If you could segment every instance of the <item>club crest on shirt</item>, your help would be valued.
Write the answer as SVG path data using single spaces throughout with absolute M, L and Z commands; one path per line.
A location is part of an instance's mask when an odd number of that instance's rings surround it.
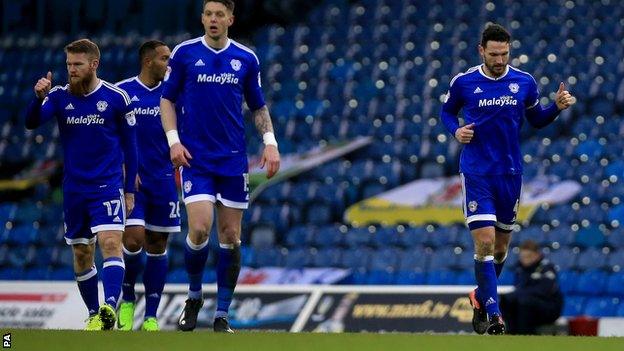
M 509 86 L 510 91 L 513 93 L 517 93 L 519 90 L 519 84 L 515 83 L 510 83 Z
M 236 59 L 232 59 L 230 62 L 231 66 L 234 71 L 238 71 L 240 70 L 242 65 L 240 61 Z
M 105 111 L 108 105 L 109 104 L 105 101 L 98 101 L 96 105 L 98 111 L 103 112 Z
M 192 186 L 192 182 L 187 180 L 187 181 L 184 182 L 184 189 L 185 193 L 189 193 L 191 190 Z
M 470 212 L 475 212 L 477 210 L 478 204 L 476 201 L 470 201 L 468 205 L 468 208 Z

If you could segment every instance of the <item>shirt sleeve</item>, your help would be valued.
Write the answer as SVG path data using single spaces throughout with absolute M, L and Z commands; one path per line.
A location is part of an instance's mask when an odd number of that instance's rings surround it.
M 162 97 L 167 99 L 172 102 L 176 102 L 183 88 L 184 83 L 185 69 L 183 64 L 183 60 L 182 53 L 178 51 L 173 54 L 170 59 L 164 79 L 164 83 Z
M 27 129 L 34 129 L 47 122 L 55 116 L 56 112 L 56 95 L 54 91 L 52 91 L 42 100 L 36 97 L 31 100 L 26 110 L 25 117 L 25 125 Z
M 259 109 L 265 105 L 265 101 L 263 95 L 261 87 L 261 77 L 259 63 L 255 58 L 249 61 L 252 63 L 250 68 L 247 72 L 244 83 L 244 94 L 246 102 L 250 110 L 254 111 Z
M 529 91 L 525 99 L 525 105 L 527 109 L 529 109 L 539 104 L 539 89 L 537 84 L 534 78 L 532 76 L 529 82 L 529 87 L 528 91 Z
M 122 150 L 124 158 L 125 175 L 124 186 L 124 191 L 127 193 L 133 193 L 138 189 L 135 189 L 135 182 L 138 171 L 138 154 L 136 136 L 136 118 L 130 104 L 124 101 L 122 107 L 120 114 L 120 120 L 121 140 Z
M 447 93 L 444 98 L 444 102 L 441 109 L 441 119 L 447 130 L 450 134 L 454 136 L 456 131 L 459 127 L 459 121 L 457 116 L 463 105 L 460 90 L 457 81 L 451 81 L 451 84 Z

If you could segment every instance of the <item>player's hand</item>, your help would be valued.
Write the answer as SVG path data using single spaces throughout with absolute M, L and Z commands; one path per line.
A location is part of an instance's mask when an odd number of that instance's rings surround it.
M 262 157 L 260 164 L 260 168 L 267 166 L 267 178 L 271 178 L 279 171 L 280 165 L 280 155 L 278 150 L 276 146 L 272 145 L 267 145 L 264 149 Z
M 559 110 L 563 110 L 569 107 L 575 103 L 576 102 L 576 98 L 569 93 L 569 91 L 565 90 L 565 83 L 561 82 L 558 90 L 556 93 L 555 98 L 555 102 Z
M 471 124 L 466 125 L 457 129 L 455 133 L 455 137 L 460 143 L 465 144 L 470 143 L 474 135 L 474 128 L 475 124 L 471 122 Z
M 126 193 L 125 192 L 124 197 L 126 208 L 126 217 L 128 217 L 134 209 L 135 199 L 134 193 Z
M 40 78 L 37 82 L 34 87 L 34 91 L 38 99 L 43 99 L 46 97 L 50 90 L 52 86 L 52 74 L 49 70 L 45 78 Z
M 189 161 L 192 157 L 188 150 L 180 143 L 175 143 L 177 144 L 172 145 L 170 149 L 170 157 L 173 164 L 176 169 L 181 166 L 190 167 Z

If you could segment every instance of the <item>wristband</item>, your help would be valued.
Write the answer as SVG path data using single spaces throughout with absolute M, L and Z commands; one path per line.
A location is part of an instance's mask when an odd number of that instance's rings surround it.
M 272 145 L 276 147 L 278 146 L 274 133 L 270 132 L 267 132 L 263 134 L 263 142 L 265 146 Z
M 180 143 L 180 140 L 178 135 L 178 131 L 174 129 L 173 129 L 166 132 L 166 135 L 169 147 L 177 143 Z

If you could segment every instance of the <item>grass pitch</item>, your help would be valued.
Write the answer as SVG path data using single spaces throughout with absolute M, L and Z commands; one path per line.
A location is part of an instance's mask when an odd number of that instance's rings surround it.
M 316 351 L 351 350 L 359 351 L 370 350 L 413 350 L 422 351 L 427 350 L 444 351 L 449 350 L 474 351 L 541 351 L 545 350 L 572 351 L 624 350 L 624 338 L 573 337 L 557 336 L 493 336 L 457 335 L 344 333 L 339 334 L 286 333 L 240 332 L 234 335 L 225 335 L 199 331 L 190 333 L 174 332 L 95 332 L 52 330 L 11 330 L 11 349 L 32 351 L 45 350 L 77 351 L 120 350 L 142 351 L 169 350 L 210 350 L 221 351 L 232 350 L 271 351 L 312 350 Z M 3 334 L 9 331 L 2 330 Z

